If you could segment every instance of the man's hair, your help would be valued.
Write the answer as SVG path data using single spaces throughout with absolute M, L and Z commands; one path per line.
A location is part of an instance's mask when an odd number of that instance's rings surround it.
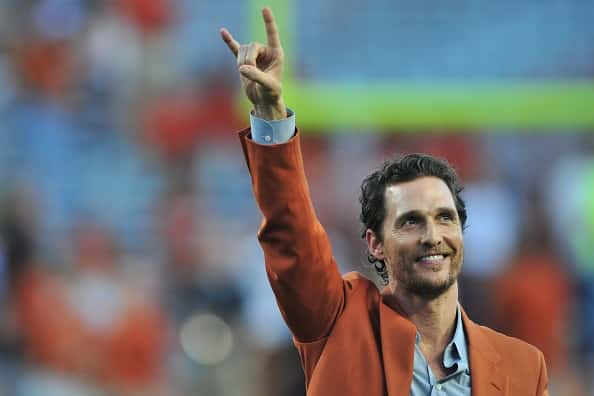
M 385 194 L 386 187 L 396 184 L 413 180 L 422 177 L 436 177 L 444 181 L 452 194 L 462 229 L 465 228 L 467 217 L 465 203 L 460 196 L 462 189 L 458 182 L 458 178 L 455 169 L 445 160 L 425 154 L 410 154 L 384 162 L 383 166 L 365 178 L 361 185 L 360 197 L 361 209 L 360 217 L 361 225 L 361 237 L 365 239 L 366 229 L 372 230 L 380 240 L 384 240 L 381 228 L 386 215 Z M 389 282 L 389 275 L 385 263 L 367 252 L 367 259 L 373 266 L 385 285 Z

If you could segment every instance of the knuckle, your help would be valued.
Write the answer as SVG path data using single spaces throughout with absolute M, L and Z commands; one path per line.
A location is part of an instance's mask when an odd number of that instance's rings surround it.
M 256 49 L 260 47 L 261 45 L 260 43 L 256 42 L 250 42 L 249 44 L 249 48 L 252 49 Z

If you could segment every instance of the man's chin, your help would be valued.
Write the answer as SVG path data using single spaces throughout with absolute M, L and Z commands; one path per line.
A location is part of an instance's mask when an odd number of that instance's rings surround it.
M 439 297 L 448 291 L 452 287 L 455 282 L 455 279 L 448 279 L 438 282 L 434 281 L 424 280 L 417 279 L 407 283 L 405 287 L 412 294 L 425 299 L 429 300 L 433 300 Z

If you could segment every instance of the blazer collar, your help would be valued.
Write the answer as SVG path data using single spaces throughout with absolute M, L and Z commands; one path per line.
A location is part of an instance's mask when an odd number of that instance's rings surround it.
M 383 298 L 379 306 L 379 320 L 380 326 L 381 348 L 387 392 L 389 396 L 409 394 L 412 378 L 415 340 L 416 340 L 416 328 L 402 309 L 391 301 L 388 306 Z M 461 309 L 463 323 L 465 328 L 468 345 L 472 396 L 508 396 L 508 378 L 500 369 L 499 364 L 502 358 L 491 342 L 485 330 L 479 325 L 471 321 L 463 309 Z
M 381 347 L 382 358 L 383 362 L 386 388 L 388 396 L 409 395 L 412 380 L 414 351 L 416 335 L 416 327 L 408 318 L 400 307 L 392 305 L 388 306 L 382 297 L 379 307 L 379 316 Z
M 466 332 L 468 344 L 470 363 L 470 372 L 472 392 L 472 396 L 503 396 L 508 394 L 508 378 L 500 369 L 499 364 L 502 358 L 488 337 L 485 329 L 481 326 L 471 321 L 462 308 L 462 317 Z

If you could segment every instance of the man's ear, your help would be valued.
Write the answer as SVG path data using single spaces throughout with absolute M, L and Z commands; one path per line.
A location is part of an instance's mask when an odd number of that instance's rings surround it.
M 384 254 L 383 243 L 375 232 L 371 229 L 367 229 L 366 232 L 365 237 L 369 251 L 376 259 L 380 260 L 384 260 L 385 258 Z

